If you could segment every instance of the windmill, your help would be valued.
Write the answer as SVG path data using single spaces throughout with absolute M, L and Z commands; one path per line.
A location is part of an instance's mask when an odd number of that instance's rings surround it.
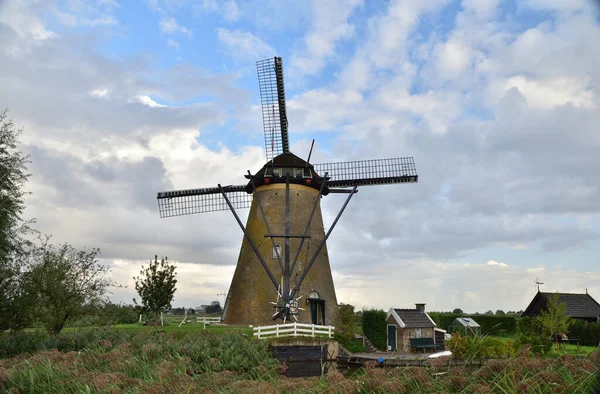
M 225 210 L 230 210 L 244 235 L 236 268 L 225 302 L 223 320 L 228 324 L 266 324 L 275 319 L 286 321 L 291 319 L 312 324 L 330 324 L 338 306 L 326 246 L 326 242 L 352 197 L 360 186 L 368 186 L 418 182 L 418 177 L 412 157 L 310 164 L 310 155 L 304 160 L 290 152 L 282 60 L 279 56 L 257 62 L 267 163 L 254 174 L 249 171 L 245 175 L 247 184 L 161 192 L 157 196 L 161 218 Z M 331 193 L 344 193 L 348 194 L 335 219 L 325 233 L 319 200 Z M 236 210 L 250 208 L 246 226 L 240 219 Z

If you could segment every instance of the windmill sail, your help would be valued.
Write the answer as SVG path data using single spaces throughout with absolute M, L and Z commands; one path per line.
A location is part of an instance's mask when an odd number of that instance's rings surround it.
M 159 210 L 161 218 L 225 210 L 230 210 L 218 187 L 214 188 L 190 189 L 184 190 L 161 192 L 157 195 Z M 252 201 L 252 195 L 245 192 L 245 185 L 241 186 L 227 186 L 223 187 L 234 208 L 238 209 L 249 208 Z
M 315 171 L 320 175 L 327 173 L 330 179 L 326 184 L 331 188 L 377 185 L 403 183 L 414 183 L 418 182 L 418 177 L 413 157 L 405 157 L 403 158 L 396 158 L 356 161 L 340 162 L 317 164 L 313 165 Z
M 289 152 L 288 128 L 283 75 L 282 59 L 279 57 L 275 57 L 256 62 L 260 92 L 265 143 L 267 161 L 280 154 Z

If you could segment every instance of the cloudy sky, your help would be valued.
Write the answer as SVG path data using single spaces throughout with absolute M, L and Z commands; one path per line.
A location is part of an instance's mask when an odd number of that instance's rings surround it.
M 419 184 L 361 188 L 328 241 L 338 300 L 359 307 L 406 307 L 425 301 L 429 310 L 448 310 L 458 307 L 468 311 L 523 310 L 535 293 L 534 279 L 541 279 L 543 291 L 589 292 L 600 301 L 600 89 L 600 13 L 596 2 L 584 0 L 341 1 L 217 0 L 0 0 L 0 108 L 8 108 L 16 124 L 23 129 L 23 148 L 32 158 L 26 218 L 37 217 L 37 228 L 58 243 L 101 248 L 102 263 L 111 264 L 113 278 L 129 288 L 114 290 L 113 300 L 130 302 L 135 295 L 132 277 L 156 253 L 177 262 L 179 284 L 175 306 L 193 306 L 209 302 L 228 290 L 243 235 L 229 212 L 160 219 L 156 202 L 157 191 L 243 183 L 246 170 L 257 171 L 265 161 L 255 61 L 278 54 L 284 59 L 292 151 L 305 158 L 313 137 L 316 141 L 315 162 L 414 156 L 419 176 Z M 323 200 L 325 228 L 332 222 L 345 196 L 329 196 Z

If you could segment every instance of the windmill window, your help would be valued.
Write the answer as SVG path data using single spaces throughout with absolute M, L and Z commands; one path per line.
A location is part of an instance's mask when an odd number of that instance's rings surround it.
M 274 259 L 278 259 L 278 255 L 280 257 L 282 257 L 281 245 L 280 244 L 276 244 L 273 248 L 272 258 Z
M 283 176 L 289 175 L 290 177 L 294 177 L 294 168 L 285 167 L 281 169 L 283 170 Z
M 295 177 L 299 178 L 302 177 L 303 177 L 303 169 L 301 168 L 296 168 L 295 171 Z
M 266 167 L 264 176 L 267 177 L 272 177 L 273 175 L 273 168 L 271 167 Z
M 304 167 L 306 168 L 303 168 L 303 177 L 306 178 L 312 178 L 312 175 L 310 169 L 308 167 Z
M 319 295 L 318 292 L 314 291 L 311 291 L 309 294 L 308 298 L 311 299 L 319 299 Z
M 281 168 L 275 168 L 273 169 L 274 173 L 275 176 L 280 177 L 281 175 Z

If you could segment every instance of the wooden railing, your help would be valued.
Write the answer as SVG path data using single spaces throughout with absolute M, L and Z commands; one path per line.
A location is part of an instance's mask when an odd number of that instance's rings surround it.
M 253 328 L 254 336 L 260 339 L 271 337 L 288 337 L 307 336 L 311 337 L 320 336 L 325 336 L 332 338 L 334 333 L 335 327 L 310 324 L 306 324 L 294 322 L 295 323 L 279 324 L 268 326 L 259 326 Z

